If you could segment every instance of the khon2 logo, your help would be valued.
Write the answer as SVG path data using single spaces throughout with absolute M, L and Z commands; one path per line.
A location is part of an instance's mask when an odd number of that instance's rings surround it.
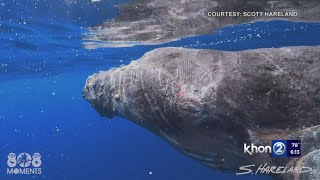
M 7 169 L 7 174 L 17 174 L 15 175 L 21 174 L 19 175 L 23 174 L 30 175 L 28 174 L 34 175 L 38 175 L 42 173 L 41 164 L 42 164 L 41 155 L 40 153 L 35 153 L 31 156 L 30 154 L 26 153 L 22 153 L 17 156 L 16 155 L 15 153 L 9 153 L 7 163 L 8 168 Z
M 248 153 L 246 154 L 252 155 L 256 153 L 268 153 L 272 154 L 273 157 L 300 157 L 301 155 L 301 144 L 300 140 L 272 140 L 272 146 L 261 146 L 263 145 L 257 146 L 252 143 L 251 145 L 246 145 L 248 144 L 244 143 L 244 153 Z

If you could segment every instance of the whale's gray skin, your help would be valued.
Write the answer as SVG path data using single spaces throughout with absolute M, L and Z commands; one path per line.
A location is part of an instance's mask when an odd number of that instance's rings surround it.
M 314 47 L 291 47 L 275 49 L 262 49 L 233 52 L 176 48 L 160 48 L 147 53 L 140 59 L 132 62 L 128 65 L 95 74 L 88 78 L 82 94 L 101 115 L 111 118 L 115 116 L 124 117 L 142 126 L 156 134 L 187 155 L 198 160 L 211 167 L 219 170 L 236 172 L 240 166 L 251 164 L 285 165 L 290 164 L 294 165 L 300 158 L 281 158 L 273 159 L 267 154 L 257 154 L 251 155 L 243 153 L 243 144 L 271 145 L 271 139 L 302 139 L 302 156 L 306 155 L 314 169 L 319 169 L 320 163 L 319 158 L 313 158 L 311 151 L 320 150 L 320 46 Z M 283 178 L 291 179 L 293 174 L 286 174 Z
M 93 27 L 89 29 L 90 33 L 85 39 L 94 41 L 95 43 L 87 42 L 84 44 L 88 48 L 96 48 L 102 46 L 113 47 L 126 46 L 130 46 L 138 44 L 157 44 L 171 41 L 188 36 L 192 36 L 211 33 L 218 28 L 237 24 L 261 21 L 279 20 L 300 21 L 316 22 L 320 21 L 320 0 L 283 0 L 279 1 L 263 0 L 135 0 L 132 2 L 125 4 L 119 6 L 119 15 L 114 19 Z M 223 17 L 209 17 L 207 12 L 222 12 L 285 12 L 289 11 L 298 13 L 297 17 L 269 17 L 261 16 L 251 17 L 247 16 Z M 96 43 L 99 39 L 106 43 Z

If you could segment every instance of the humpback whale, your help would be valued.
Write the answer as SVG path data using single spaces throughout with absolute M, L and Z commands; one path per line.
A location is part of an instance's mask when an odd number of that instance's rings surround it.
M 150 51 L 139 59 L 127 65 L 94 74 L 87 79 L 83 92 L 83 97 L 103 116 L 110 118 L 116 116 L 123 117 L 147 129 L 160 137 L 174 147 L 189 156 L 212 168 L 223 171 L 236 172 L 242 165 L 267 163 L 271 165 L 283 166 L 296 165 L 312 167 L 312 173 L 298 174 L 287 174 L 277 175 L 277 178 L 307 180 L 320 178 L 320 58 L 320 46 L 313 47 L 291 47 L 249 50 L 232 52 L 224 51 L 177 48 L 161 48 Z M 302 143 L 302 158 L 272 158 L 270 154 L 260 153 L 251 155 L 244 153 L 243 148 L 244 143 L 262 145 L 270 144 L 272 139 L 300 139 Z

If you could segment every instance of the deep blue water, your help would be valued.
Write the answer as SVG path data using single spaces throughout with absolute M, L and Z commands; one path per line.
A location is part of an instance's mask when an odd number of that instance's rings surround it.
M 281 21 L 263 22 L 234 26 L 221 29 L 212 34 L 195 37 L 186 38 L 173 42 L 152 46 L 136 46 L 128 48 L 104 48 L 88 50 L 83 47 L 83 38 L 87 32 L 86 28 L 102 22 L 115 16 L 118 10 L 111 5 L 126 1 L 111 0 L 99 2 L 62 0 L 49 1 L 33 0 L 0 0 L 0 152 L 0 179 L 10 179 L 89 180 L 139 180 L 148 179 L 152 180 L 175 179 L 193 180 L 226 179 L 269 179 L 261 176 L 237 176 L 214 171 L 183 155 L 146 130 L 124 119 L 115 118 L 110 121 L 99 116 L 81 96 L 81 92 L 87 77 L 97 71 L 119 66 L 138 58 L 146 52 L 159 47 L 173 46 L 178 47 L 215 49 L 232 51 L 257 48 L 308 45 L 320 45 L 320 24 Z M 41 153 L 43 173 L 39 176 L 13 175 L 6 175 L 6 167 L 7 155 L 12 152 L 16 153 L 27 152 L 32 153 L 37 152 Z

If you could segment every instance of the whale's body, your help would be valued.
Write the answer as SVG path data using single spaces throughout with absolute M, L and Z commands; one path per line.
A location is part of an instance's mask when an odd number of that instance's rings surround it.
M 319 175 L 320 160 L 316 158 L 320 155 L 320 85 L 320 47 L 289 47 L 277 49 L 262 49 L 232 52 L 205 50 L 197 50 L 178 48 L 160 48 L 145 54 L 141 59 L 132 62 L 128 65 L 95 74 L 88 78 L 83 92 L 84 96 L 101 115 L 108 117 L 118 116 L 126 118 L 142 126 L 156 134 L 187 155 L 213 168 L 228 171 L 237 171 L 240 166 L 250 164 L 291 165 L 300 164 L 313 166 L 314 172 L 308 175 L 294 175 L 299 179 L 311 179 Z M 268 154 L 258 154 L 250 155 L 243 152 L 243 144 L 270 145 L 272 139 L 302 139 L 302 153 L 304 161 L 294 158 L 274 159 Z M 286 174 L 283 178 L 293 179 L 292 174 Z

